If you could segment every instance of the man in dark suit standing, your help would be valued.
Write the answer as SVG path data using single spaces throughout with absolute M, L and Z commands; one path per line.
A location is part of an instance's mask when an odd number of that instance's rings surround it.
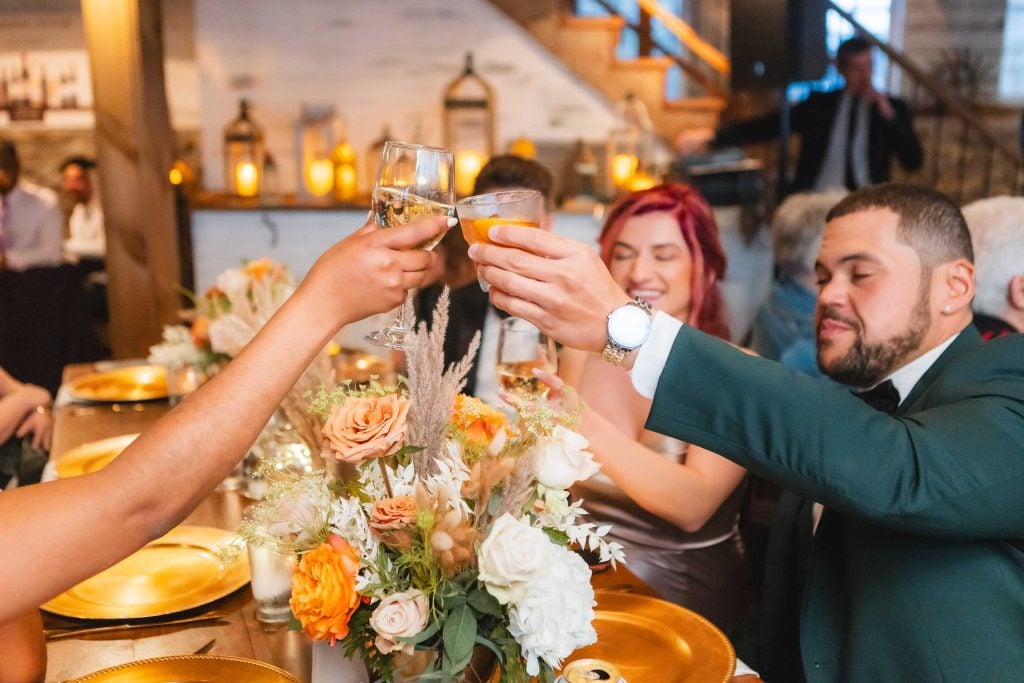
M 894 157 L 906 171 L 917 171 L 923 163 L 923 152 L 906 105 L 901 99 L 879 93 L 872 84 L 872 47 L 862 38 L 854 37 L 841 44 L 836 54 L 836 65 L 845 82 L 843 90 L 811 93 L 808 99 L 793 106 L 789 115 L 790 130 L 800 137 L 800 152 L 795 173 L 789 189 L 793 192 L 843 189 L 853 190 L 890 180 Z M 769 140 L 780 134 L 779 114 L 736 124 L 719 131 L 712 144 L 716 146 L 734 145 Z
M 860 400 L 841 387 L 802 376 L 765 359 L 754 358 L 659 313 L 652 316 L 619 289 L 598 260 L 583 246 L 553 235 L 506 226 L 491 229 L 491 239 L 508 247 L 475 244 L 471 252 L 497 306 L 527 319 L 564 344 L 597 352 L 631 370 L 634 388 L 654 399 L 646 427 L 712 450 L 824 506 L 814 539 L 810 575 L 801 617 L 799 645 L 808 681 L 1010 680 L 1024 670 L 1024 500 L 1024 336 L 1012 335 L 984 343 L 970 321 L 975 284 L 971 239 L 957 205 L 931 190 L 905 185 L 882 185 L 850 194 L 830 211 L 817 264 L 819 291 L 815 318 L 819 366 L 837 380 L 871 391 Z

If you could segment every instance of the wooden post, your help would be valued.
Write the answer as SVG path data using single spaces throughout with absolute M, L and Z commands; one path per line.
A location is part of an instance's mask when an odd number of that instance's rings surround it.
M 160 3 L 149 0 L 81 0 L 82 14 L 91 68 L 94 97 L 96 149 L 107 236 L 108 299 L 110 306 L 110 337 L 116 357 L 145 357 L 149 346 L 160 340 L 162 325 L 175 321 L 179 300 L 176 288 L 181 281 L 173 190 L 166 176 L 174 157 L 175 139 L 166 102 L 163 66 Z

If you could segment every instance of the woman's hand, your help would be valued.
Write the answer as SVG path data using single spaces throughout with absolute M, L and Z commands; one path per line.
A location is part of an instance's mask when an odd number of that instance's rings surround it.
M 22 421 L 18 427 L 15 434 L 18 438 L 24 438 L 31 435 L 31 444 L 34 449 L 49 451 L 52 443 L 52 432 L 53 422 L 50 410 L 40 406 Z

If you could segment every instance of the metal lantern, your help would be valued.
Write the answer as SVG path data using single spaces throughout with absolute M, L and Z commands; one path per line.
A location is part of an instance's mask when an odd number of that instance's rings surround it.
M 464 71 L 445 90 L 443 108 L 444 147 L 453 151 L 455 155 L 457 193 L 462 196 L 471 194 L 474 182 L 479 171 L 494 152 L 495 144 L 494 97 L 492 88 L 474 71 L 472 53 L 467 53 Z
M 224 132 L 224 183 L 227 193 L 237 196 L 249 198 L 258 196 L 263 178 L 265 155 L 263 131 L 250 118 L 248 100 L 242 99 L 239 103 L 239 116 L 227 126 Z
M 649 173 L 655 138 L 652 125 L 645 104 L 630 92 L 616 107 L 616 126 L 609 131 L 606 153 L 607 190 L 610 197 L 619 193 L 647 188 L 654 185 L 653 179 Z
M 301 191 L 309 197 L 325 197 L 331 194 L 335 185 L 335 169 L 331 156 L 334 146 L 336 119 L 334 108 L 330 106 L 306 104 L 303 108 L 296 125 L 298 185 Z

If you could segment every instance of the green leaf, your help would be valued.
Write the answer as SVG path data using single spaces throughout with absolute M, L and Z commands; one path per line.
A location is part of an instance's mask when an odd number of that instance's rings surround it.
M 404 643 L 416 645 L 428 639 L 438 632 L 440 628 L 439 623 L 435 621 L 422 631 L 414 636 L 406 637 L 396 637 L 395 640 Z
M 494 616 L 500 618 L 503 616 L 502 607 L 494 597 L 483 588 L 476 586 L 470 593 L 467 599 L 469 606 L 479 613 Z
M 541 529 L 555 545 L 564 546 L 568 545 L 569 539 L 568 535 L 566 533 L 553 528 L 545 527 Z
M 466 605 L 462 605 L 450 611 L 443 627 L 443 635 L 444 657 L 446 661 L 445 670 L 454 673 L 464 668 L 470 661 L 477 633 L 477 622 L 473 611 Z M 451 669 L 446 665 L 451 664 Z
M 497 645 L 490 640 L 478 634 L 475 639 L 476 643 L 486 647 L 494 653 L 499 663 L 503 665 L 505 657 L 503 652 L 499 649 Z

